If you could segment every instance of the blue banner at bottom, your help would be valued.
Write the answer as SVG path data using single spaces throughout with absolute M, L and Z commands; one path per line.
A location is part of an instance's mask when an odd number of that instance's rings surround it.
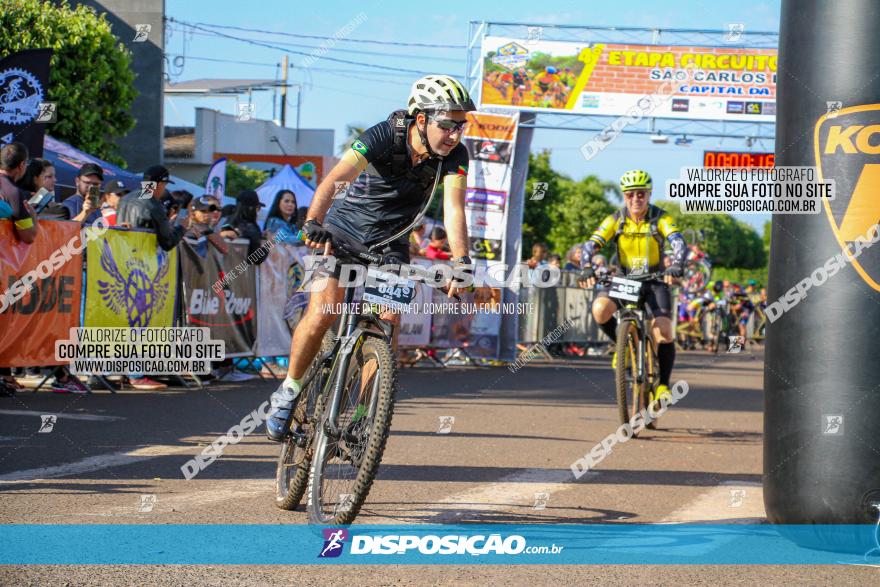
M 358 525 L 346 527 L 328 527 L 292 525 L 3 525 L 0 565 L 115 564 L 239 564 L 562 564 L 595 565 L 646 564 L 704 565 L 859 564 L 880 565 L 879 528 L 869 525 L 720 525 L 698 524 L 654 525 L 626 524 L 540 525 Z

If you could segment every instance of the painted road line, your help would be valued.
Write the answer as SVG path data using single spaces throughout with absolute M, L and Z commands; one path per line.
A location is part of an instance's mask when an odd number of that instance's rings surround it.
M 534 468 L 515 472 L 491 483 L 483 484 L 468 490 L 446 497 L 437 503 L 438 507 L 452 506 L 425 521 L 428 523 L 447 523 L 459 521 L 466 514 L 476 512 L 486 512 L 509 511 L 511 507 L 533 508 L 536 502 L 536 493 L 547 493 L 551 495 L 573 487 L 574 479 L 570 469 L 548 469 Z M 599 476 L 598 472 L 590 471 L 581 478 Z
M 748 483 L 731 481 L 712 488 L 700 495 L 694 500 L 663 518 L 660 523 L 705 523 L 746 524 L 763 523 L 767 520 L 764 508 L 762 487 L 760 483 Z
M 13 472 L 0 475 L 0 483 L 10 483 L 54 478 L 81 474 L 102 469 L 127 465 L 159 457 L 193 452 L 194 447 L 186 445 L 178 446 L 154 445 L 127 451 L 92 456 L 75 462 L 52 466 Z
M 118 416 L 111 416 L 88 414 L 66 413 L 58 414 L 58 419 L 64 419 L 88 421 L 110 421 L 125 420 L 126 418 Z M 5 410 L 0 410 L 0 415 L 29 416 L 39 417 L 48 413 L 52 413 L 50 408 L 45 411 L 17 410 Z

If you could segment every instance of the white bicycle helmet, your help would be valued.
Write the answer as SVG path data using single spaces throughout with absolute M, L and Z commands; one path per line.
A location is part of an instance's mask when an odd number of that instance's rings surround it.
M 409 96 L 407 111 L 410 116 L 414 116 L 418 110 L 439 110 L 462 111 L 466 112 L 476 110 L 475 106 L 463 84 L 450 76 L 444 75 L 428 75 L 417 80 L 412 86 Z

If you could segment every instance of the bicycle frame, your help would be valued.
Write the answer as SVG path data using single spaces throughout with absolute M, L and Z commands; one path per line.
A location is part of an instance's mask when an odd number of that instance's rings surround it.
M 382 321 L 373 314 L 356 313 L 349 310 L 354 298 L 354 288 L 348 287 L 345 292 L 343 309 L 333 348 L 320 358 L 322 362 L 334 357 L 330 375 L 320 393 L 325 394 L 331 389 L 329 409 L 325 410 L 323 418 L 323 425 L 328 435 L 337 438 L 341 435 L 336 423 L 346 378 L 352 357 L 364 336 L 390 339 L 393 333 L 393 326 Z M 373 415 L 374 407 L 371 402 L 369 416 Z M 360 326 L 363 322 L 367 322 L 367 327 Z M 303 383 L 304 389 L 310 380 Z M 373 326 L 376 330 L 368 326 Z
M 629 303 L 624 307 L 618 310 L 615 314 L 619 324 L 626 320 L 635 321 L 638 334 L 638 348 L 636 360 L 637 372 L 637 383 L 641 384 L 646 382 L 646 371 L 645 362 L 647 345 L 648 329 L 645 320 L 645 311 L 640 309 L 636 304 Z
M 623 303 L 622 307 L 615 312 L 615 316 L 620 325 L 626 320 L 630 320 L 635 322 L 638 333 L 638 350 L 636 359 L 637 373 L 637 383 L 641 384 L 645 383 L 647 378 L 645 360 L 646 362 L 646 350 L 648 347 L 649 328 L 646 320 L 646 313 L 643 308 L 648 290 L 646 282 L 641 289 L 638 302 L 629 302 Z

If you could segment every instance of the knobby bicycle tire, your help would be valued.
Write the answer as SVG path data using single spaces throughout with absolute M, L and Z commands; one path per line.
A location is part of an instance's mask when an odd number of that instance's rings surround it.
M 616 351 L 617 361 L 615 371 L 615 383 L 618 412 L 618 417 L 621 424 L 628 424 L 630 416 L 628 402 L 629 391 L 626 376 L 627 366 L 632 370 L 632 384 L 633 390 L 637 390 L 639 385 L 637 381 L 637 368 L 636 355 L 638 331 L 633 320 L 621 320 L 617 330 Z
M 376 395 L 374 415 L 364 453 L 356 476 L 349 506 L 343 511 L 338 511 L 330 515 L 324 513 L 322 494 L 323 477 L 329 448 L 329 439 L 324 426 L 320 426 L 315 439 L 315 448 L 309 475 L 308 500 L 308 512 L 309 522 L 313 524 L 332 524 L 341 525 L 350 524 L 357 516 L 367 497 L 378 470 L 390 430 L 397 385 L 398 371 L 390 345 L 387 340 L 368 337 L 360 345 L 356 344 L 351 365 L 365 365 L 368 361 L 368 357 L 375 357 L 378 366 Z M 331 398 L 326 398 L 326 406 L 331 405 Z

